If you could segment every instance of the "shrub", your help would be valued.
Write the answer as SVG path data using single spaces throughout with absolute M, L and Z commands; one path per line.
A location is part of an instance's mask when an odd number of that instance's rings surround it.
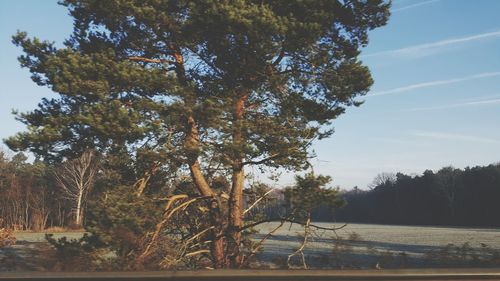
M 0 248 L 7 246 L 9 246 L 15 244 L 16 240 L 15 236 L 13 234 L 12 230 L 4 228 L 0 228 Z

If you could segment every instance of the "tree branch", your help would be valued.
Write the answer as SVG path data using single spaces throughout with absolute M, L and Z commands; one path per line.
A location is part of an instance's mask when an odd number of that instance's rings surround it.
M 304 237 L 302 242 L 299 248 L 294 252 L 288 256 L 287 260 L 287 264 L 290 269 L 291 267 L 291 261 L 292 257 L 293 257 L 300 254 L 302 261 L 302 262 L 304 269 L 308 269 L 308 267 L 305 258 L 304 251 L 303 251 L 308 241 L 308 236 L 310 235 L 310 231 L 309 229 L 311 225 L 310 224 L 310 217 L 309 217 L 304 225 Z
M 243 215 L 244 215 L 253 208 L 262 200 L 270 193 L 274 190 L 272 189 L 271 189 L 264 194 L 264 195 L 259 198 L 250 206 L 245 210 L 243 211 Z
M 141 57 L 135 56 L 133 56 L 128 58 L 128 59 L 134 61 L 139 61 L 151 63 L 164 63 L 175 64 L 176 62 L 172 60 L 162 59 L 153 59 Z
M 151 248 L 158 238 L 160 234 L 161 230 L 166 222 L 171 218 L 173 214 L 180 210 L 184 210 L 191 204 L 199 200 L 210 198 L 206 196 L 196 197 L 182 203 L 174 208 L 171 208 L 175 202 L 186 198 L 190 198 L 185 194 L 181 194 L 179 195 L 175 195 L 171 197 L 166 206 L 165 209 L 164 219 L 157 224 L 151 240 L 147 245 L 145 249 L 142 253 L 138 258 L 139 261 L 142 261 L 149 253 Z
M 251 251 L 251 253 L 247 256 L 245 257 L 246 259 L 247 264 L 250 260 L 257 252 L 263 245 L 266 240 L 270 237 L 280 228 L 284 225 L 285 221 L 283 219 L 280 224 L 268 233 L 267 233 L 265 237 L 263 237 Z M 244 265 L 244 261 L 241 262 L 240 268 Z
M 194 54 L 202 61 L 220 76 L 223 76 L 221 70 L 218 68 L 212 63 L 204 57 L 196 52 L 195 51 L 193 48 L 187 47 L 187 49 L 188 49 Z
M 260 160 L 254 161 L 246 161 L 242 163 L 242 166 L 247 165 L 257 165 L 262 164 L 268 161 L 281 157 L 282 155 L 278 153 L 277 153 L 265 158 Z
M 306 225 L 306 222 L 302 222 L 297 220 L 285 218 L 269 218 L 271 219 L 266 219 L 249 224 L 244 226 L 239 229 L 239 231 L 242 231 L 246 229 L 251 228 L 264 223 L 279 221 L 280 222 L 288 222 L 297 224 L 302 225 Z M 339 230 L 347 226 L 347 223 L 346 223 L 339 227 L 331 227 L 333 228 L 319 226 L 314 224 L 309 224 L 309 226 L 314 228 L 323 230 L 334 231 Z
M 275 66 L 279 64 L 281 62 L 285 55 L 285 53 L 284 49 L 282 49 L 279 54 L 275 61 L 273 62 L 272 63 L 273 66 Z

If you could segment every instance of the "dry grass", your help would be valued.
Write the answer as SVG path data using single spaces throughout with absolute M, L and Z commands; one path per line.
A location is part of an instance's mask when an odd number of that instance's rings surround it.
M 50 227 L 42 231 L 48 233 L 54 233 L 71 232 L 79 232 L 84 231 L 83 229 L 79 230 L 74 229 L 70 229 L 61 227 Z
M 74 228 L 54 227 L 50 227 L 43 230 L 38 231 L 30 230 L 16 230 L 13 232 L 18 233 L 38 233 L 42 234 L 49 233 L 81 233 L 86 231 L 82 228 Z
M 15 244 L 16 240 L 16 239 L 14 236 L 12 231 L 8 229 L 2 228 L 0 228 L 0 248 L 7 246 L 9 246 Z

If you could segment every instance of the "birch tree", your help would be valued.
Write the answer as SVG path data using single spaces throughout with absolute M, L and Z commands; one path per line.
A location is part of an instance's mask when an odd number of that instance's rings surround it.
M 56 170 L 55 175 L 56 180 L 59 186 L 65 194 L 65 197 L 72 202 L 73 208 L 75 215 L 74 225 L 80 228 L 83 224 L 84 208 L 86 203 L 87 197 L 93 186 L 98 168 L 96 158 L 94 152 L 89 150 L 84 152 L 80 157 L 63 163 L 60 168 Z

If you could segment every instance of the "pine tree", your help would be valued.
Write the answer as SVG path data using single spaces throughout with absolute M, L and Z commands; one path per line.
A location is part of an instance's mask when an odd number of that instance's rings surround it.
M 29 38 L 25 32 L 18 33 L 13 40 L 26 53 L 19 58 L 21 65 L 29 69 L 35 82 L 60 94 L 58 98 L 43 99 L 36 110 L 18 115 L 18 119 L 28 126 L 28 130 L 6 140 L 9 147 L 18 150 L 28 149 L 48 162 L 76 157 L 87 149 L 95 149 L 105 156 L 124 153 L 134 158 L 141 172 L 136 186 L 140 195 L 147 187 L 148 179 L 160 169 L 189 174 L 200 196 L 210 201 L 207 219 L 214 228 L 210 233 L 210 251 L 214 268 L 237 267 L 241 262 L 241 230 L 244 226 L 243 205 L 245 167 L 254 165 L 265 168 L 303 169 L 307 167 L 308 149 L 313 141 L 332 135 L 332 121 L 345 111 L 347 106 L 359 106 L 362 102 L 357 98 L 367 93 L 372 83 L 370 72 L 358 58 L 361 48 L 368 43 L 367 31 L 385 25 L 389 15 L 389 4 L 381 0 L 293 0 L 271 1 L 238 0 L 226 1 L 140 0 L 63 0 L 74 20 L 74 31 L 62 48 L 56 48 L 54 43 Z M 230 183 L 228 194 L 222 196 L 211 184 L 213 176 L 225 176 Z

